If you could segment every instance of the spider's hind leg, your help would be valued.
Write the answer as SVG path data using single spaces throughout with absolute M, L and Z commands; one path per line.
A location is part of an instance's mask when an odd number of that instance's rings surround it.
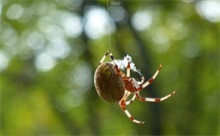
M 130 92 L 126 91 L 124 97 L 120 100 L 119 104 L 121 108 L 130 120 L 135 123 L 140 124 L 144 124 L 144 122 L 134 119 L 132 115 L 130 113 L 126 108 L 126 106 L 130 104 L 131 103 L 127 103 L 126 100 L 130 94 Z
M 127 106 L 133 103 L 136 97 L 135 93 L 132 98 L 129 100 L 125 102 L 126 107 Z

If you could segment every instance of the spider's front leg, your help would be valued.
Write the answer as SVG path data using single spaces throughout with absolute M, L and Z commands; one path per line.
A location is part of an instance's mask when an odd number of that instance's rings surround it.
M 104 55 L 101 60 L 100 59 L 99 65 L 103 63 L 109 53 L 110 58 L 113 62 L 115 65 L 116 65 L 114 57 L 110 50 L 110 48 Z
M 100 65 L 103 63 L 106 57 L 110 52 L 110 50 L 108 50 L 104 55 L 100 61 L 99 64 Z
M 162 67 L 162 64 L 160 64 L 157 70 L 153 76 L 146 82 L 144 84 L 143 81 L 140 85 L 140 90 L 139 91 L 143 90 L 141 89 L 144 88 L 151 84 L 155 79 L 159 73 Z

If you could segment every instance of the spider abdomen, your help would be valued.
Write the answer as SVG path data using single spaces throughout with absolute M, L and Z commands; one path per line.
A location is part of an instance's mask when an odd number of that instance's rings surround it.
M 96 90 L 99 96 L 104 100 L 110 102 L 117 102 L 122 99 L 123 95 L 124 95 L 125 87 L 123 79 L 121 75 L 116 72 L 114 65 L 108 62 L 107 63 L 103 63 L 97 67 L 94 77 L 94 82 Z

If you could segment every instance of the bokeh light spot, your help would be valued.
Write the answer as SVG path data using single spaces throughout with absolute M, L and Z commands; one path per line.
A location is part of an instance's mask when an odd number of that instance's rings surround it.
M 82 22 L 80 17 L 71 13 L 72 14 L 68 13 L 66 13 L 62 15 L 62 25 L 67 36 L 72 37 L 78 37 L 82 32 Z
M 220 1 L 214 0 L 205 0 L 201 1 L 197 1 L 199 2 L 196 4 L 196 9 L 199 14 L 203 17 L 212 22 L 219 22 L 220 20 Z
M 50 55 L 56 58 L 64 58 L 69 55 L 70 51 L 70 47 L 69 44 L 64 41 L 58 40 L 57 41 L 51 42 L 48 46 Z
M 13 19 L 14 20 L 19 19 L 22 15 L 24 11 L 23 7 L 19 4 L 14 4 L 11 6 L 10 7 L 7 12 L 6 14 L 9 19 Z
M 127 18 L 127 13 L 123 7 L 119 6 L 111 6 L 109 9 L 111 16 L 114 20 L 115 22 L 124 23 L 127 21 L 128 17 Z
M 0 71 L 5 70 L 3 69 L 7 68 L 9 61 L 8 55 L 4 52 L 0 50 Z
M 92 39 L 97 39 L 107 34 L 112 33 L 115 31 L 115 26 L 113 22 L 110 18 L 108 13 L 103 8 L 95 7 L 90 7 L 92 8 L 88 10 L 85 17 L 85 31 L 87 36 Z
M 152 21 L 152 16 L 150 12 L 146 10 L 142 11 L 139 11 L 135 13 L 132 17 L 132 24 L 136 30 L 141 31 L 145 30 L 146 29 L 151 25 Z
M 191 42 L 187 44 L 186 44 L 182 50 L 182 54 L 186 57 L 189 58 L 193 58 L 199 55 L 200 48 L 199 47 L 196 43 Z
M 46 72 L 52 69 L 56 64 L 56 60 L 46 52 L 41 52 L 43 53 L 38 54 L 36 59 L 35 64 L 36 67 L 39 71 Z

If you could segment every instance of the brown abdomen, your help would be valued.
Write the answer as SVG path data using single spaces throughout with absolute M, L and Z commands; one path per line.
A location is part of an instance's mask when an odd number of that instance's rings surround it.
M 125 91 L 125 87 L 123 79 L 119 74 L 117 74 L 113 64 L 109 63 L 104 63 L 100 65 L 99 65 L 97 69 L 96 70 L 94 77 L 94 82 L 96 90 L 99 96 L 104 100 L 110 102 L 116 102 L 120 100 L 123 96 Z

